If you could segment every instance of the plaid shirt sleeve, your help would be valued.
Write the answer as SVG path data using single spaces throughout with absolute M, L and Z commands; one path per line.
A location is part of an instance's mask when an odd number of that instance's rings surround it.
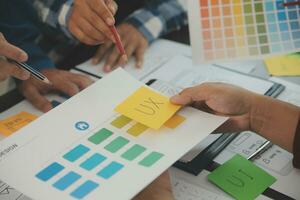
M 73 4 L 73 0 L 31 0 L 35 9 L 36 9 L 42 22 L 47 24 L 54 28 L 57 28 L 62 30 L 65 34 L 67 36 L 71 39 L 74 39 L 68 29 L 67 24 L 69 18 L 72 10 Z
M 179 30 L 182 26 L 187 24 L 187 14 L 185 9 L 184 2 L 179 0 L 152 0 L 147 2 L 147 5 L 143 8 L 136 11 L 129 16 L 126 20 L 126 22 L 131 24 L 137 28 L 147 39 L 150 44 L 152 42 L 160 36 L 168 33 L 174 30 Z

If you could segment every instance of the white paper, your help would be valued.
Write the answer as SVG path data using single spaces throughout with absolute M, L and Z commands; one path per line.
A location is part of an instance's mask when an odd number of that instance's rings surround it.
M 145 187 L 185 153 L 226 120 L 226 118 L 214 116 L 191 108 L 184 108 L 178 113 L 186 118 L 185 122 L 174 130 L 163 128 L 158 131 L 149 130 L 138 137 L 132 137 L 121 130 L 113 128 L 110 123 L 116 115 L 113 110 L 117 105 L 131 94 L 143 84 L 137 81 L 131 77 L 122 70 L 118 69 L 67 101 L 62 105 L 50 111 L 13 135 L 5 139 L 0 142 L 0 176 L 2 180 L 33 199 L 53 200 L 54 199 L 72 199 L 69 193 L 83 182 L 79 181 L 74 184 L 64 192 L 59 191 L 51 185 L 66 173 L 64 171 L 47 182 L 42 182 L 34 176 L 47 166 L 55 161 L 60 163 L 66 167 L 67 171 L 73 170 L 82 175 L 84 180 L 89 179 L 100 183 L 99 188 L 88 195 L 85 199 L 130 199 Z M 115 154 L 111 154 L 103 149 L 103 145 L 97 146 L 91 145 L 86 139 L 105 126 L 114 131 L 115 136 L 121 135 L 127 138 L 131 142 L 140 144 L 146 147 L 149 152 L 154 150 L 165 154 L 158 164 L 148 168 L 140 167 L 135 161 L 129 162 L 122 160 L 119 153 Z M 122 172 L 107 180 L 101 179 L 95 175 L 96 171 L 88 172 L 78 167 L 84 157 L 75 163 L 70 163 L 61 157 L 72 148 L 81 143 L 91 148 L 91 153 L 99 152 L 108 157 L 108 162 L 113 161 L 117 161 L 125 165 Z M 79 131 L 75 129 L 74 124 L 79 121 L 84 121 L 88 122 L 90 126 L 88 130 L 84 131 Z M 131 187 L 127 187 L 129 182 Z

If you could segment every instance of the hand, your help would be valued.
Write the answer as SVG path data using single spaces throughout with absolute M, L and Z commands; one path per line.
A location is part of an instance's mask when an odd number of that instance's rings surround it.
M 197 108 L 211 113 L 230 117 L 230 119 L 219 128 L 216 132 L 234 132 L 239 131 L 250 130 L 250 119 L 251 109 L 254 102 L 258 95 L 244 89 L 236 87 L 232 85 L 220 83 L 205 83 L 198 86 L 188 88 L 184 90 L 179 94 L 171 98 L 171 102 L 175 104 L 184 105 L 191 104 Z
M 166 171 L 159 177 L 155 180 L 149 185 L 140 193 L 134 198 L 132 199 L 135 200 L 173 200 L 174 198 L 172 194 L 172 191 L 169 176 L 168 172 Z
M 8 78 L 8 76 L 13 76 L 19 79 L 24 80 L 28 79 L 30 77 L 30 73 L 15 65 L 9 62 L 4 58 L 0 58 L 0 81 L 2 81 Z M 25 62 L 28 58 L 27 54 L 24 51 L 17 47 L 7 42 L 5 38 L 1 32 L 0 34 L 0 56 L 3 56 L 21 62 Z
M 68 22 L 68 28 L 71 33 L 80 41 L 88 45 L 96 45 L 100 44 L 104 42 L 108 39 L 115 41 L 115 40 L 109 27 L 114 25 L 115 21 L 113 16 L 114 16 L 117 10 L 117 4 L 112 0 L 74 0 L 73 9 Z
M 141 68 L 143 64 L 144 53 L 148 46 L 148 42 L 144 35 L 140 32 L 133 26 L 129 24 L 125 23 L 118 26 L 117 28 L 124 46 L 126 54 L 128 59 L 134 54 L 136 61 L 136 67 Z M 106 61 L 103 70 L 105 72 L 109 72 L 116 68 L 125 64 L 127 62 L 121 56 L 117 48 L 113 43 L 109 41 L 99 47 L 97 51 L 92 60 L 93 64 L 98 64 L 101 60 L 106 59 Z
M 84 75 L 76 74 L 66 71 L 54 69 L 48 69 L 41 72 L 53 83 L 50 85 L 46 84 L 34 78 L 30 78 L 30 79 L 23 82 L 20 86 L 20 90 L 22 94 L 26 97 L 28 101 L 32 103 L 35 107 L 44 112 L 46 112 L 52 109 L 52 105 L 46 98 L 44 95 L 51 92 L 57 92 L 66 94 L 72 96 L 76 94 L 85 88 L 89 86 L 93 81 Z

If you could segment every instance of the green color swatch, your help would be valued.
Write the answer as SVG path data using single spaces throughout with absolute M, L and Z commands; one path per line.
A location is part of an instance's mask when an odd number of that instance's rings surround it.
M 104 128 L 100 130 L 96 133 L 87 139 L 91 142 L 95 144 L 99 144 L 105 140 L 113 134 L 114 133 L 110 131 Z
M 131 161 L 133 160 L 141 154 L 146 150 L 146 148 L 140 145 L 136 144 L 133 146 L 121 155 L 121 157 L 127 160 Z
M 208 175 L 208 179 L 226 192 L 233 196 L 235 199 L 242 200 L 250 200 L 254 199 L 259 195 L 277 180 L 272 176 L 249 161 L 240 155 L 236 155 L 231 159 L 218 168 Z
M 151 166 L 155 163 L 162 157 L 163 157 L 163 154 L 162 154 L 158 152 L 153 152 L 151 153 L 138 163 L 141 165 L 146 167 L 150 167 Z
M 125 138 L 120 136 L 118 137 L 104 147 L 104 148 L 112 153 L 115 153 L 116 152 L 127 144 L 130 143 L 128 142 L 130 141 Z
M 119 129 L 124 127 L 125 126 L 131 121 L 133 120 L 123 115 L 120 116 L 116 118 L 116 119 L 111 122 L 111 126 L 112 125 L 117 128 L 119 128 Z

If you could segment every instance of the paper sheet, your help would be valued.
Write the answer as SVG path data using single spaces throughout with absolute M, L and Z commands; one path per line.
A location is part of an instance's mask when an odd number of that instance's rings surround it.
M 163 128 L 158 131 L 148 130 L 136 138 L 125 131 L 135 124 L 131 122 L 123 128 L 119 129 L 109 124 L 116 119 L 116 115 L 112 110 L 117 104 L 143 84 L 128 76 L 123 70 L 119 69 L 105 78 L 101 80 L 41 117 L 12 136 L 0 142 L 0 176 L 2 180 L 34 199 L 72 199 L 71 195 L 77 197 L 86 193 L 90 188 L 96 188 L 84 198 L 89 199 L 103 198 L 108 199 L 130 199 L 146 186 L 180 157 L 195 145 L 226 120 L 226 118 L 213 116 L 190 108 L 183 109 L 178 113 L 186 118 L 185 122 L 174 130 Z M 95 162 L 88 162 L 97 151 L 97 159 L 106 157 L 105 161 L 91 171 L 86 170 Z M 129 141 L 128 145 L 115 153 L 112 151 L 125 142 Z M 81 178 L 69 187 L 71 180 L 77 179 L 79 174 Z M 61 120 L 62 113 L 68 113 L 67 117 Z M 125 187 L 129 180 L 132 187 Z M 59 173 L 53 175 L 53 171 Z

